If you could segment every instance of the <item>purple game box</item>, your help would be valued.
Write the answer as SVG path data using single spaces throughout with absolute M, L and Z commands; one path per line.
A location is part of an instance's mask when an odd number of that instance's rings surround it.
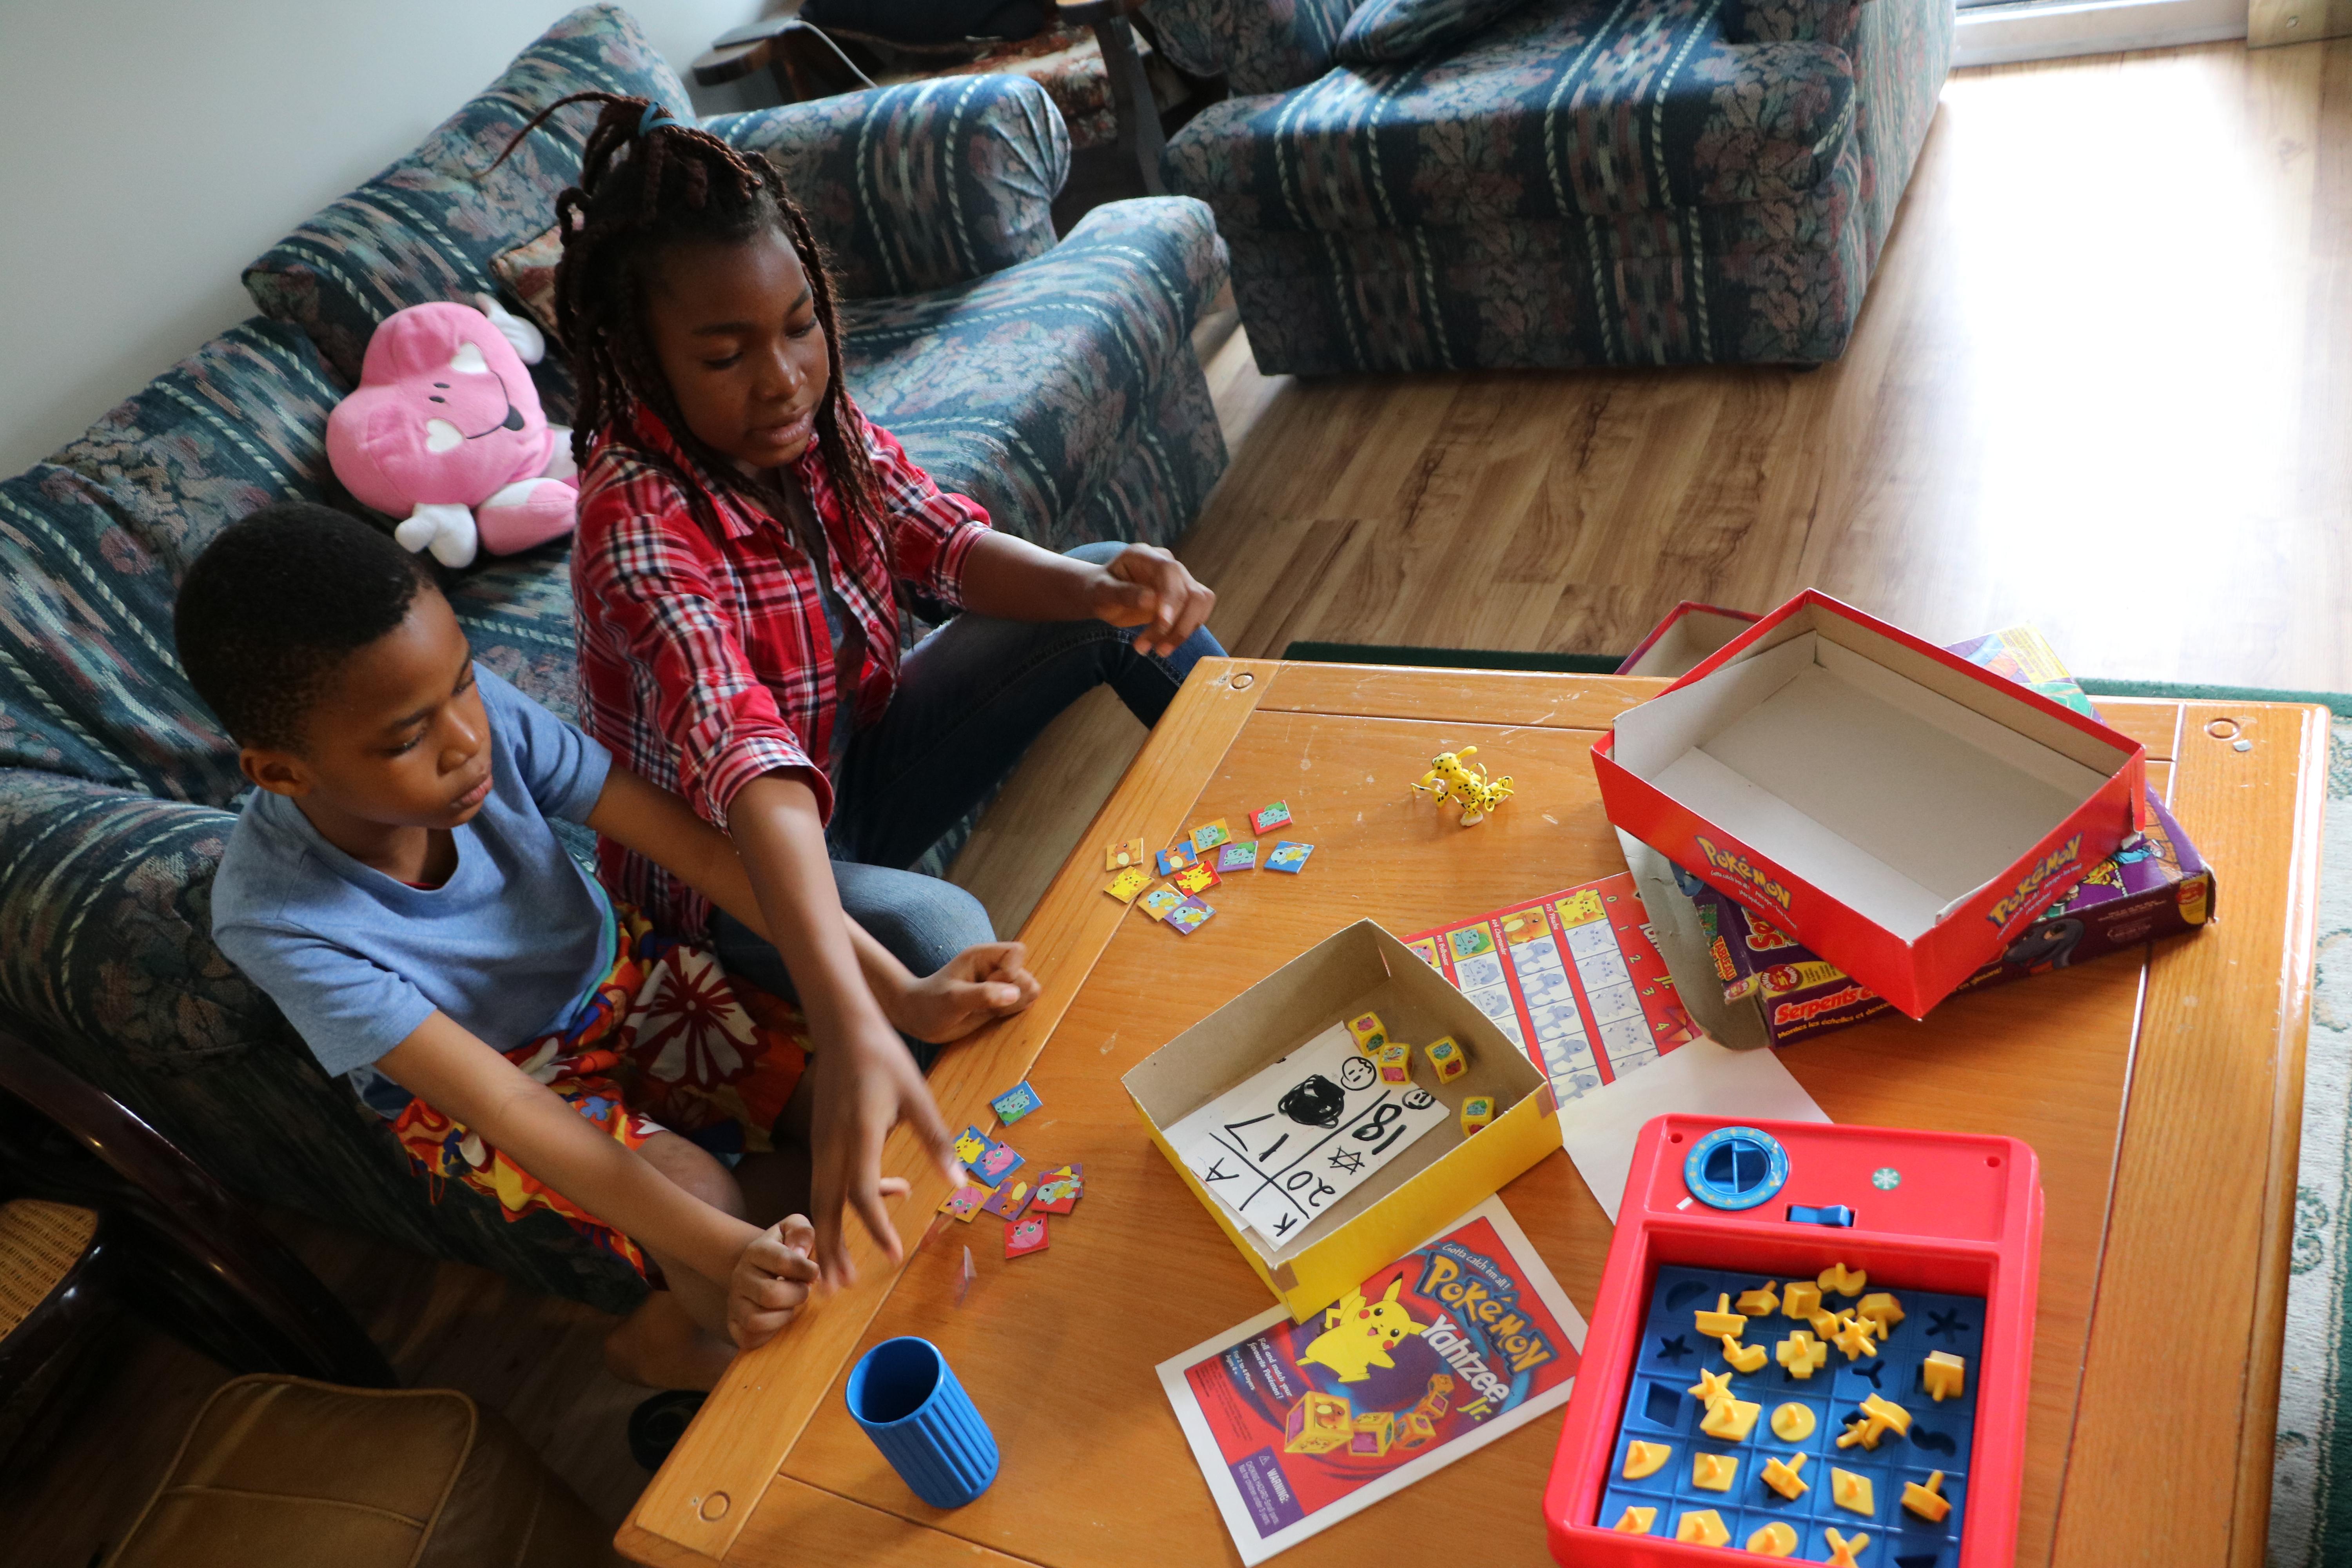
M 2214 875 L 2162 803 L 2150 791 L 2148 830 L 2092 869 L 2079 885 L 2025 929 L 2001 958 L 1982 967 L 1958 988 L 1962 992 L 2035 975 L 2200 926 L 2212 917 L 2215 900 Z M 1729 1004 L 1754 1005 L 1771 1045 L 1785 1046 L 1860 1022 L 1889 1008 L 1886 1002 L 1747 910 L 1677 868 L 1676 882 L 1693 900 L 1710 944 L 1710 956 Z

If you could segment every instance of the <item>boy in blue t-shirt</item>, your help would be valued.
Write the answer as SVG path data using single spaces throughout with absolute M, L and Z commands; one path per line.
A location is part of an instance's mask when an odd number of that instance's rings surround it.
M 764 935 L 760 902 L 730 841 L 674 796 L 614 764 L 604 748 L 476 664 L 454 614 L 421 561 L 358 520 L 305 502 L 268 507 L 224 531 L 193 565 L 179 593 L 174 631 L 188 676 L 238 744 L 241 769 L 253 784 L 213 886 L 214 934 L 222 951 L 273 998 L 327 1071 L 349 1074 L 422 1170 L 495 1197 L 510 1219 L 543 1207 L 666 1285 L 607 1340 L 607 1363 L 617 1375 L 656 1387 L 710 1388 L 733 1352 L 764 1342 L 789 1321 L 819 1274 L 804 1207 L 810 1153 L 862 1162 L 860 1197 L 904 1194 L 905 1182 L 879 1176 L 878 1148 L 841 1149 L 844 1115 L 813 1093 L 797 1014 L 614 902 L 562 847 L 549 819 L 583 824 L 665 867 Z M 1028 1005 L 1037 993 L 1019 942 L 984 943 L 922 980 L 843 917 L 881 1020 L 916 1038 L 941 1043 Z M 887 1096 L 958 1180 L 951 1143 L 910 1055 L 890 1063 L 863 1053 L 841 1093 Z M 811 933 L 782 932 L 787 965 Z M 876 1237 L 895 1260 L 898 1243 L 885 1221 Z

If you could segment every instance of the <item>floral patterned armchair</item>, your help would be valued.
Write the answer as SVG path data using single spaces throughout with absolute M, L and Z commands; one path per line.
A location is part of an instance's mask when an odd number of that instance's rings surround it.
M 1189 72 L 1226 74 L 1234 97 L 1200 113 L 1169 141 L 1164 161 L 1169 188 L 1207 201 L 1232 251 L 1234 290 L 1261 370 L 1298 373 L 1433 371 L 1470 367 L 1830 361 L 1843 351 L 1948 70 L 1952 0 L 1531 0 L 1466 39 L 1395 64 L 1335 64 L 1356 0 L 1146 0 L 1163 53 Z
M 246 281 L 265 313 L 203 346 L 48 459 L 0 485 L 0 1020 L 146 1120 L 234 1190 L 614 1309 L 642 1287 L 549 1215 L 506 1224 L 495 1205 L 454 1188 L 435 1202 L 384 1129 L 342 1080 L 326 1079 L 272 1005 L 212 946 L 209 890 L 241 784 L 234 749 L 186 681 L 172 648 L 171 604 L 187 564 L 227 522 L 280 498 L 339 501 L 322 448 L 326 414 L 350 388 L 373 325 L 404 305 L 494 289 L 529 309 L 557 192 L 575 176 L 588 109 L 488 170 L 517 128 L 541 105 L 585 87 L 643 94 L 691 115 L 683 89 L 625 12 L 593 5 L 564 18 L 412 154 L 316 216 L 253 264 Z M 944 484 L 981 499 L 1001 526 L 1056 549 L 1106 537 L 1170 542 L 1189 524 L 1226 457 L 1190 331 L 1224 283 L 1224 258 L 1204 206 L 1178 197 L 1099 206 L 1057 244 L 1048 208 L 1066 173 L 1067 137 L 1044 90 L 1026 79 L 976 78 L 898 88 L 713 121 L 713 131 L 776 158 L 835 260 L 844 286 L 846 375 L 856 397 Z M 576 705 L 566 544 L 490 563 L 457 581 L 451 595 L 478 658 L 560 712 Z M 533 371 L 552 419 L 573 405 L 558 355 Z

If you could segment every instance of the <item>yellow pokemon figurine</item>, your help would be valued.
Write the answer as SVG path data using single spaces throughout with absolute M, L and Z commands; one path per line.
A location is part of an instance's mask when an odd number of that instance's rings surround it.
M 1509 775 L 1489 779 L 1483 769 L 1466 761 L 1478 748 L 1471 746 L 1433 757 L 1432 769 L 1412 786 L 1417 792 L 1431 793 L 1441 805 L 1452 798 L 1460 807 L 1460 825 L 1465 827 L 1479 823 L 1513 793 Z
M 1361 1292 L 1353 1289 L 1325 1311 L 1325 1329 L 1298 1358 L 1300 1363 L 1318 1363 L 1335 1372 L 1343 1384 L 1364 1381 L 1372 1367 L 1390 1368 L 1395 1364 L 1389 1352 L 1406 1336 L 1421 1334 L 1426 1326 L 1417 1322 L 1397 1302 L 1403 1282 L 1402 1276 L 1392 1282 L 1381 1300 L 1368 1303 Z

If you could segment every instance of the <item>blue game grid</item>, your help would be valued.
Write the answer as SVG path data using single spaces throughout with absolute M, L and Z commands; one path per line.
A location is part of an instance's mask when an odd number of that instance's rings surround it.
M 1964 1522 L 1985 1314 L 1983 1299 L 1906 1290 L 1899 1282 L 1869 1278 L 1864 1292 L 1891 1292 L 1906 1315 L 1874 1356 L 1853 1363 L 1832 1344 L 1825 1365 L 1806 1381 L 1790 1377 L 1774 1358 L 1756 1373 L 1731 1373 L 1735 1395 L 1763 1406 L 1748 1441 L 1730 1445 L 1699 1432 L 1705 1406 L 1691 1393 L 1701 1373 L 1728 1371 L 1720 1342 L 1696 1333 L 1695 1313 L 1767 1284 L 1765 1277 L 1686 1268 L 1661 1268 L 1655 1283 L 1597 1523 L 1612 1528 L 1630 1505 L 1657 1509 L 1651 1534 L 1671 1539 L 1684 1513 L 1715 1509 L 1731 1535 L 1727 1548 L 1743 1552 L 1748 1536 L 1770 1520 L 1786 1520 L 1801 1537 L 1792 1560 L 1829 1561 L 1826 1528 L 1871 1538 L 1856 1559 L 1859 1568 L 1955 1568 Z M 1914 1418 L 1908 1437 L 1886 1431 L 1875 1451 L 1834 1443 L 1872 1393 L 1902 1405 Z M 1928 1352 L 1957 1353 L 1966 1362 L 1965 1393 L 1937 1404 L 1923 1390 L 1922 1367 Z M 1926 1483 L 1936 1469 L 1945 1473 L 1940 1491 L 1953 1506 L 1940 1525 L 1919 1518 L 1900 1504 L 1905 1482 Z M 1874 1511 L 1865 1516 L 1831 1501 L 1832 1467 L 1868 1476 L 1874 1487 Z M 1811 1324 L 1776 1312 L 1749 1320 L 1740 1343 L 1764 1346 L 1769 1358 L 1790 1333 Z M 1699 1453 L 1734 1456 L 1739 1467 L 1729 1491 L 1717 1492 L 1693 1486 L 1693 1458 Z M 1809 1456 L 1799 1474 L 1810 1489 L 1793 1501 L 1783 1499 L 1760 1479 L 1768 1458 Z M 1783 1443 L 1770 1429 L 1773 1411 L 1791 1400 L 1810 1406 L 1816 1419 L 1812 1435 L 1798 1444 Z M 1673 1446 L 1665 1466 L 1641 1480 L 1622 1479 L 1627 1447 L 1635 1438 Z M 1825 1293 L 1826 1310 L 1850 1311 L 1861 1297 Z M 1772 1279 L 1778 1296 L 1790 1281 Z

